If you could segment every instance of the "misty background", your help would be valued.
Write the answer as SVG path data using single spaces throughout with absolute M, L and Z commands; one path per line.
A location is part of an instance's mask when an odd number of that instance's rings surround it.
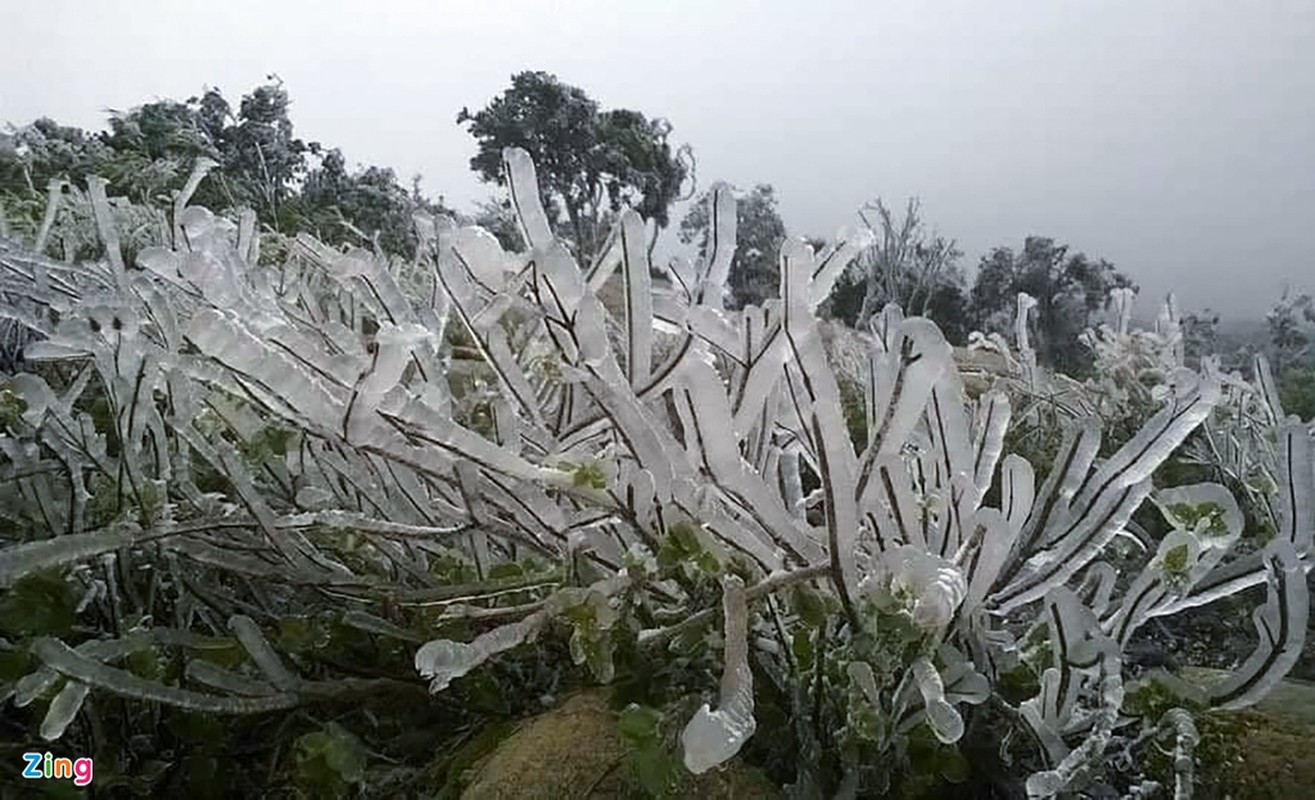
M 853 221 L 856 207 L 879 196 L 897 206 L 916 194 L 930 226 L 959 242 L 970 277 L 981 255 L 999 244 L 1019 248 L 1027 234 L 1045 235 L 1113 263 L 1140 285 L 1144 314 L 1165 291 L 1176 290 L 1184 310 L 1211 306 L 1229 319 L 1261 315 L 1286 285 L 1307 291 L 1315 281 L 1307 238 L 1315 206 L 1315 3 L 1134 2 L 726 3 L 255 3 L 61 2 L 9 4 L 1 14 L 7 47 L 0 50 L 0 122 L 21 125 L 43 115 L 94 131 L 105 127 L 107 108 L 124 110 L 155 98 L 186 98 L 214 85 L 232 98 L 276 72 L 290 92 L 298 137 L 340 145 L 350 160 L 392 167 L 402 179 L 420 173 L 425 191 L 463 209 L 494 194 L 468 167 L 476 143 L 454 120 L 461 107 L 478 108 L 505 88 L 512 72 L 543 69 L 585 90 L 605 107 L 634 108 L 672 121 L 672 141 L 693 146 L 700 189 L 721 178 L 742 187 L 772 183 L 789 233 L 825 237 Z

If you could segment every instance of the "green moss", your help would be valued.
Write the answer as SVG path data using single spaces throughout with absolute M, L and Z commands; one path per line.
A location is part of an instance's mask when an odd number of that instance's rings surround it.
M 1251 711 L 1239 712 L 1221 712 L 1203 715 L 1196 720 L 1202 738 L 1196 750 L 1198 797 L 1265 798 L 1295 798 L 1308 796 L 1315 783 L 1315 731 L 1305 727 L 1284 722 L 1267 715 Z
M 595 462 L 587 462 L 575 466 L 572 472 L 572 484 L 577 487 L 586 487 L 601 490 L 607 488 L 607 478 L 601 466 Z

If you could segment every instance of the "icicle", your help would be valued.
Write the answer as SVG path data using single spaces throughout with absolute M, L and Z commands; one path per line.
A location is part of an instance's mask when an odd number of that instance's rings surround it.
M 47 713 L 40 727 L 40 734 L 44 740 L 51 741 L 59 739 L 80 710 L 90 690 L 90 685 L 71 679 L 50 703 Z
M 415 667 L 422 677 L 430 678 L 430 692 L 435 693 L 445 690 L 455 679 L 465 675 L 492 657 L 533 639 L 549 620 L 549 615 L 543 611 L 531 615 L 518 622 L 502 626 L 477 637 L 469 644 L 448 640 L 435 640 L 427 643 L 418 650 L 414 659 Z
M 725 636 L 724 667 L 718 708 L 715 712 L 706 704 L 699 709 L 683 731 L 681 736 L 685 767 L 695 774 L 701 774 L 724 763 L 735 755 L 754 732 L 756 725 L 753 714 L 753 678 L 748 659 L 748 614 L 743 582 L 738 576 L 728 575 L 722 578 Z

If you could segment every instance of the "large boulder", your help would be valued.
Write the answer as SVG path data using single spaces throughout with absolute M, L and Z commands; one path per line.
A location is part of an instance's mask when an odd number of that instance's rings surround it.
M 635 782 L 626 763 L 631 747 L 619 730 L 616 715 L 608 706 L 606 690 L 590 690 L 573 696 L 556 709 L 529 719 L 475 767 L 462 795 L 462 800 L 503 800 L 511 798 L 621 798 L 646 796 Z M 681 788 L 684 797 L 729 800 L 752 800 L 781 797 L 781 793 L 756 771 L 734 761 L 726 767 L 701 776 L 686 776 Z

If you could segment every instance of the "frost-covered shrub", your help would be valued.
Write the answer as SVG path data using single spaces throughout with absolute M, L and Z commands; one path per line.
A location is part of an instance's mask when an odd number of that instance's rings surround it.
M 11 585 L 44 569 L 80 571 L 88 602 L 118 602 L 116 585 L 84 566 L 98 558 L 170 569 L 159 590 L 177 593 L 176 616 L 76 645 L 45 635 L 30 645 L 43 665 L 9 690 L 23 704 L 60 685 L 42 732 L 56 739 L 93 690 L 224 714 L 289 708 L 309 699 L 380 688 L 359 678 L 308 679 L 299 674 L 237 603 L 226 621 L 192 598 L 179 562 L 270 583 L 268 602 L 293 602 L 305 587 L 353 605 L 352 624 L 408 642 L 416 635 L 387 619 L 388 607 L 439 607 L 413 662 L 434 693 L 565 624 L 571 658 L 601 682 L 612 680 L 622 650 L 656 661 L 720 654 L 720 689 L 682 725 L 683 764 L 701 773 L 750 748 L 791 743 L 798 791 L 826 795 L 915 789 L 919 772 L 962 779 L 970 729 L 994 724 L 1035 797 L 1073 790 L 1098 772 L 1116 731 L 1135 722 L 1157 728 L 1166 704 L 1127 701 L 1168 685 L 1174 706 L 1239 708 L 1255 701 L 1292 666 L 1306 629 L 1311 476 L 1309 437 L 1292 437 L 1279 464 L 1286 479 L 1278 535 L 1254 557 L 1229 559 L 1243 522 L 1231 494 L 1211 483 L 1154 491 L 1152 475 L 1221 402 L 1220 375 L 1179 373 L 1146 423 L 1102 460 L 1100 419 L 1080 410 L 1062 430 L 1053 463 L 1034 465 L 1004 447 L 1015 416 L 1044 419 L 997 388 L 970 399 L 949 347 L 935 324 L 888 306 L 873 322 L 861 383 L 865 438 L 854 442 L 814 312 L 864 241 L 856 233 L 817 253 L 797 239 L 782 246 L 780 298 L 735 312 L 722 305 L 735 241 L 735 202 L 723 186 L 711 191 L 712 246 L 702 264 L 672 263 L 670 290 L 655 289 L 643 220 L 625 211 L 594 264 L 579 266 L 550 230 L 528 156 L 507 150 L 506 167 L 525 252 L 508 252 L 486 231 L 420 216 L 420 254 L 409 264 L 330 248 L 303 236 L 283 263 L 261 263 L 251 214 L 232 227 L 178 198 L 171 247 L 147 249 L 126 266 L 106 224 L 109 263 L 81 265 L 68 277 L 40 258 L 6 259 L 3 286 L 18 319 L 45 338 L 26 352 L 46 370 L 12 377 L 5 392 L 4 507 L 14 534 L 0 556 L 0 583 Z M 1212 601 L 1267 582 L 1257 651 L 1232 678 L 1205 692 L 1174 683 L 1125 686 L 1123 648 L 1146 620 Z M 248 657 L 232 670 L 190 656 L 180 680 L 149 679 L 113 664 L 145 648 L 204 649 L 193 628 L 231 632 Z M 1136 575 L 1117 575 L 1101 556 L 1149 498 L 1172 529 Z M 770 703 L 788 716 L 763 742 L 758 709 Z M 1176 710 L 1163 722 L 1189 748 L 1192 732 Z M 1020 330 L 1024 380 L 1040 379 Z M 598 295 L 609 282 L 620 286 L 610 307 Z

